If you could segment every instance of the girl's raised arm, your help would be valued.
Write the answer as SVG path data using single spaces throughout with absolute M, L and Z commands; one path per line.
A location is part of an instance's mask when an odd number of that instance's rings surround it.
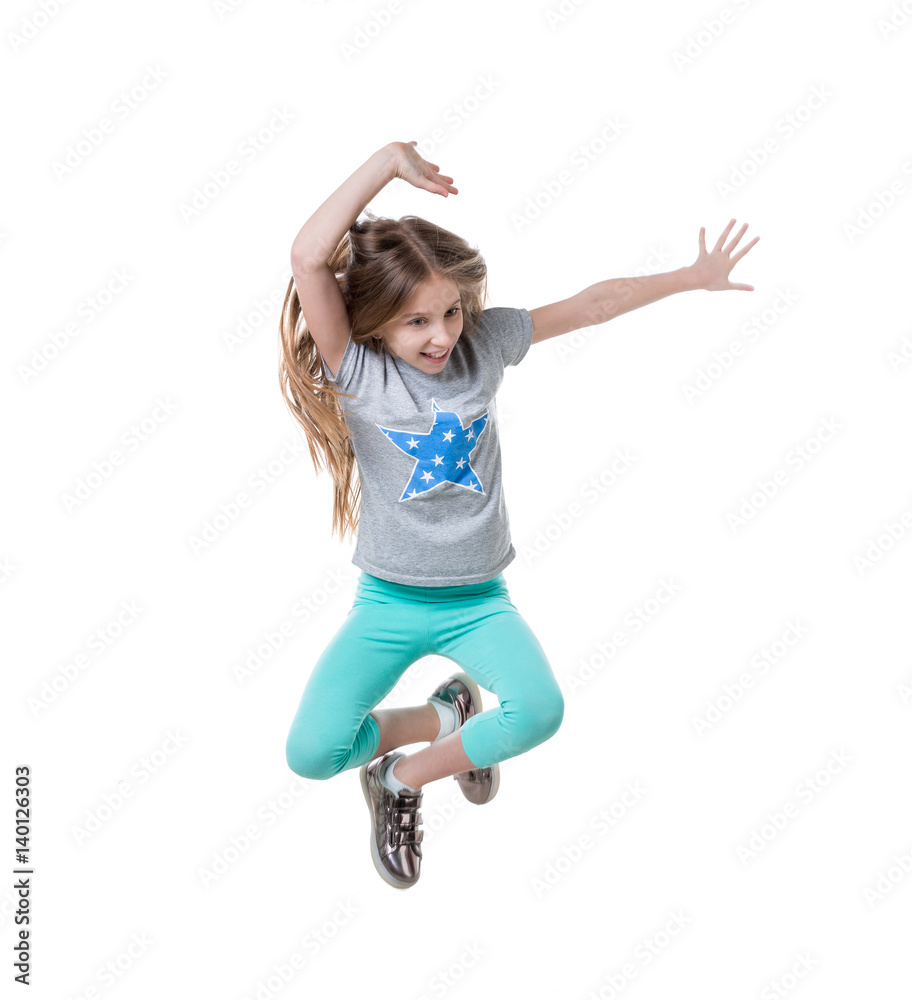
M 414 148 L 418 143 L 391 142 L 374 153 L 325 200 L 302 227 L 291 246 L 291 264 L 297 295 L 311 335 L 331 371 L 337 370 L 349 338 L 350 328 L 346 306 L 337 281 L 327 262 L 343 237 L 370 201 L 394 178 L 401 177 L 416 186 L 444 196 L 458 191 L 451 185 L 452 179 L 438 174 L 438 167 L 423 160 Z

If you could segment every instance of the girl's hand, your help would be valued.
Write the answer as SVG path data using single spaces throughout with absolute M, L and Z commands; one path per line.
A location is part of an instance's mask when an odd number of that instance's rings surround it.
M 453 178 L 440 174 L 438 165 L 430 163 L 422 158 L 415 148 L 418 142 L 413 140 L 408 143 L 394 142 L 389 144 L 394 157 L 395 169 L 395 176 L 402 179 L 419 188 L 447 197 L 449 193 L 458 194 L 457 189 L 452 186 Z
M 731 252 L 740 240 L 747 228 L 746 222 L 734 238 L 723 248 L 723 244 L 736 220 L 732 219 L 720 236 L 711 252 L 707 252 L 704 238 L 705 227 L 700 228 L 699 239 L 699 252 L 697 260 L 690 266 L 695 282 L 694 288 L 710 290 L 724 290 L 733 289 L 754 291 L 753 285 L 729 282 L 728 276 L 733 267 L 754 245 L 760 238 L 756 237 L 734 256 L 730 256 Z

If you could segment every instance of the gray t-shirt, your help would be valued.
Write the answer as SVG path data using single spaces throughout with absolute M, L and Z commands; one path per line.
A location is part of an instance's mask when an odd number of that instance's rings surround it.
M 443 370 L 435 374 L 424 372 L 384 351 L 380 354 L 349 339 L 334 380 L 324 361 L 324 372 L 336 387 L 359 398 L 339 398 L 350 432 L 361 488 L 361 508 L 353 564 L 367 573 L 392 582 L 418 586 L 449 586 L 484 582 L 497 576 L 515 557 L 501 481 L 501 458 L 495 395 L 502 382 L 505 366 L 520 364 L 532 342 L 532 318 L 526 309 L 496 307 L 484 310 L 474 331 L 461 334 Z

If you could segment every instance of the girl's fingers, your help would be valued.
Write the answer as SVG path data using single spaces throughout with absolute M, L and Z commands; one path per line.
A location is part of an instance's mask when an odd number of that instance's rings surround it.
M 722 249 L 724 242 L 736 220 L 732 219 L 727 226 L 718 239 L 714 247 L 714 252 L 718 252 Z
M 739 260 L 757 243 L 760 237 L 756 237 L 736 254 L 732 259 L 732 264 L 736 263 Z
M 435 174 L 437 175 L 428 175 L 430 179 L 447 187 L 451 187 L 452 185 L 453 178 L 445 175 Z
M 725 248 L 725 253 L 730 254 L 731 252 L 741 239 L 749 225 L 745 223 L 738 232 L 731 240 Z

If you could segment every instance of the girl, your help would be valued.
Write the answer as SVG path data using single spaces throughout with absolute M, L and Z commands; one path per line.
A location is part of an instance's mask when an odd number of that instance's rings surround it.
M 498 792 L 499 762 L 524 753 L 554 735 L 563 720 L 564 700 L 543 648 L 510 599 L 503 571 L 515 557 L 502 485 L 495 397 L 507 366 L 520 364 L 532 344 L 592 325 L 685 289 L 754 289 L 728 281 L 728 273 L 758 238 L 731 256 L 747 225 L 723 248 L 734 219 L 707 254 L 702 227 L 696 263 L 673 272 L 600 282 L 567 299 L 534 309 L 487 308 L 486 267 L 482 256 L 461 238 L 419 217 L 357 219 L 371 200 L 395 177 L 443 197 L 459 193 L 437 165 L 424 160 L 411 143 L 392 142 L 372 155 L 313 214 L 295 238 L 291 252 L 292 272 L 281 316 L 280 384 L 286 404 L 305 430 L 314 467 L 329 467 L 334 483 L 333 532 L 358 534 L 352 562 L 361 570 L 352 609 L 316 663 L 305 687 L 285 745 L 288 766 L 299 775 L 320 780 L 358 766 L 371 821 L 370 849 L 377 872 L 393 887 L 408 888 L 419 879 L 422 856 L 421 806 L 424 783 L 453 775 L 469 802 L 484 805 Z M 453 660 L 460 668 L 416 707 L 376 710 L 412 662 L 433 653 Z M 479 686 L 497 695 L 499 708 L 482 711 Z M 406 756 L 396 748 L 422 742 L 430 745 Z

